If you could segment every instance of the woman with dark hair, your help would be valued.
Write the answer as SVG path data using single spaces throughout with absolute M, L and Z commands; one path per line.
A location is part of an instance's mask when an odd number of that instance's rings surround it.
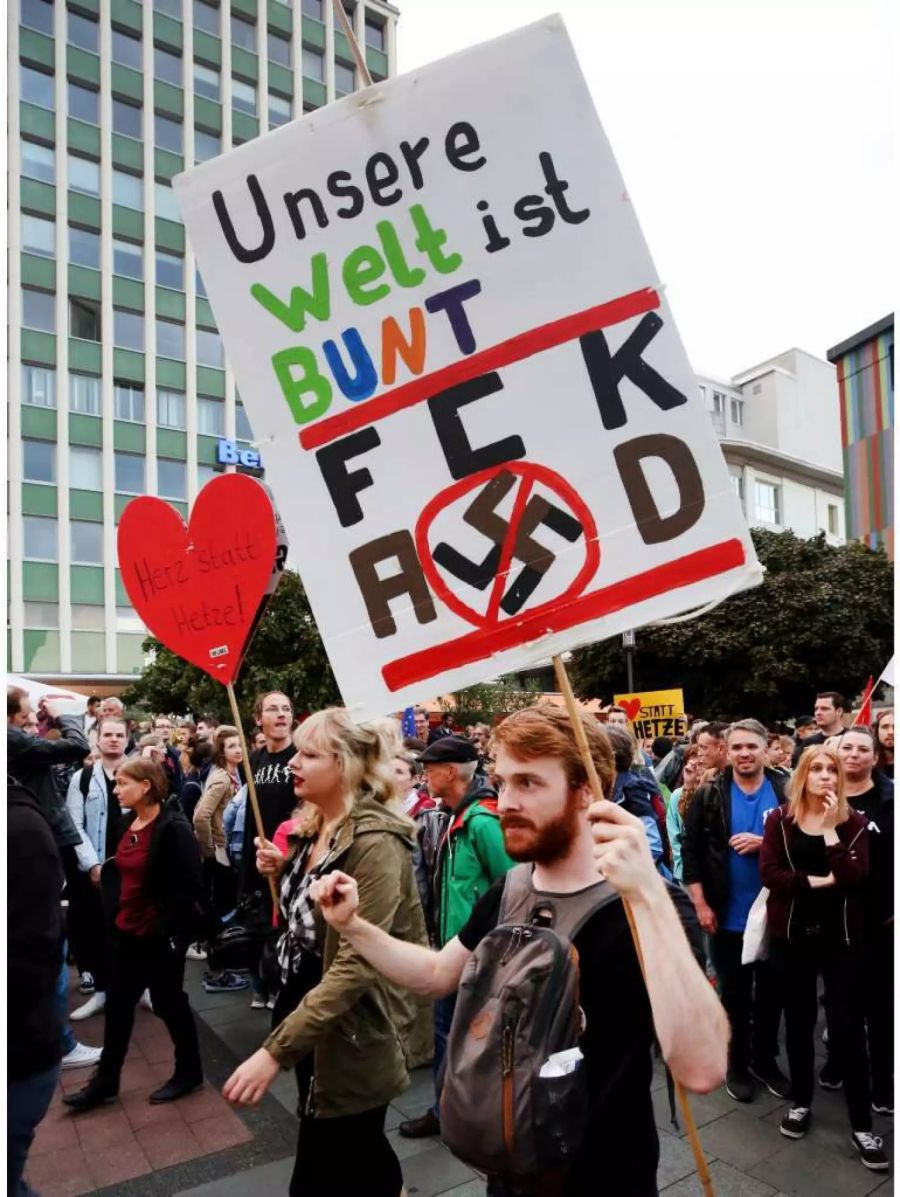
M 851 1140 L 866 1168 L 882 1171 L 889 1167 L 881 1139 L 873 1135 L 864 1021 L 860 1016 L 858 984 L 864 958 L 866 919 L 863 891 L 869 868 L 868 820 L 848 805 L 842 761 L 834 750 L 823 744 L 803 753 L 788 784 L 788 802 L 768 813 L 760 853 L 760 878 L 769 891 L 767 910 L 771 962 L 781 983 L 793 1104 L 779 1126 L 783 1136 L 793 1139 L 803 1138 L 809 1128 L 814 1084 L 814 1040 L 818 1011 L 818 979 L 823 978 L 829 1015 L 829 1045 L 842 1077 L 851 1126 Z
M 377 973 L 324 919 L 309 892 L 314 880 L 338 868 L 355 877 L 368 919 L 399 939 L 425 944 L 424 921 L 412 867 L 413 828 L 409 820 L 392 812 L 388 805 L 397 792 L 391 763 L 400 746 L 395 720 L 361 726 L 336 707 L 310 716 L 294 733 L 295 753 L 289 764 L 295 796 L 306 803 L 306 818 L 290 839 L 290 853 L 286 858 L 271 842 L 257 843 L 257 866 L 262 874 L 280 878 L 280 907 L 286 929 L 277 946 L 282 983 L 272 1016 L 273 1031 L 263 1046 L 236 1070 L 223 1088 L 226 1099 L 239 1104 L 257 1104 L 282 1069 L 295 1065 L 299 1091 L 300 1130 L 289 1197 L 315 1197 L 330 1190 L 376 1197 L 398 1197 L 402 1188 L 402 1169 L 383 1131 L 387 1106 L 408 1084 L 407 1065 L 401 1042 L 412 1018 L 407 996 Z
M 878 750 L 877 767 L 890 778 L 894 778 L 894 710 L 890 708 L 878 712 L 873 728 Z
M 691 745 L 684 752 L 682 776 L 682 784 L 672 792 L 667 808 L 666 822 L 673 863 L 672 870 L 674 879 L 678 884 L 682 883 L 682 866 L 681 849 L 684 831 L 684 824 L 691 800 L 703 781 L 703 770 L 699 761 L 700 751 L 696 745 Z
M 130 813 L 115 854 L 104 863 L 100 877 L 105 912 L 112 922 L 103 1053 L 97 1071 L 83 1089 L 64 1098 L 64 1103 L 79 1112 L 115 1098 L 133 1026 L 134 1010 L 145 988 L 149 988 L 154 1013 L 163 1020 L 175 1045 L 175 1073 L 148 1099 L 155 1104 L 175 1100 L 200 1086 L 203 1081 L 196 1026 L 183 986 L 185 949 L 195 931 L 202 912 L 201 854 L 190 826 L 179 810 L 165 804 L 170 786 L 164 768 L 157 761 L 142 757 L 126 760 L 118 769 L 115 790 L 119 805 Z

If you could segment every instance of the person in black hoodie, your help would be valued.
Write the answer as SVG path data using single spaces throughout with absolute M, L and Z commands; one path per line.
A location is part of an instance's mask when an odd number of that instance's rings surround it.
M 57 716 L 51 703 L 46 704 L 46 713 L 60 732 L 60 738 L 52 740 L 30 734 L 23 729 L 32 708 L 27 692 L 19 687 L 8 687 L 7 771 L 33 793 L 49 824 L 58 848 L 73 848 L 81 843 L 81 835 L 66 807 L 65 793 L 60 793 L 53 776 L 52 766 L 80 766 L 91 751 L 83 730 L 83 716 Z
M 116 792 L 120 805 L 132 812 L 114 856 L 104 863 L 100 878 L 105 911 L 112 919 L 104 1044 L 98 1069 L 85 1088 L 64 1098 L 64 1103 L 77 1111 L 88 1110 L 116 1096 L 133 1025 L 135 1008 L 144 989 L 148 987 L 154 1012 L 163 1020 L 175 1046 L 175 1074 L 149 1097 L 152 1104 L 172 1101 L 199 1087 L 203 1080 L 196 1025 L 183 987 L 185 951 L 202 918 L 202 875 L 200 851 L 192 830 L 177 805 L 166 805 L 170 783 L 161 764 L 145 757 L 125 761 L 116 775 Z
M 8 1001 L 7 1114 L 7 1190 L 11 1197 L 26 1197 L 32 1192 L 22 1179 L 28 1153 L 36 1128 L 48 1110 L 57 1081 L 62 1050 L 62 1039 L 56 988 L 64 937 L 61 901 L 63 870 L 57 846 L 44 811 L 31 791 L 8 777 L 7 838 L 8 895 L 7 986 Z

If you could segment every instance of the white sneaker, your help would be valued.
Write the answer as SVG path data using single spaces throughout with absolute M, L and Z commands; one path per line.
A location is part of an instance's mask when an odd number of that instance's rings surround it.
M 98 1065 L 102 1054 L 102 1048 L 91 1047 L 77 1042 L 75 1047 L 61 1059 L 61 1069 L 70 1069 Z
M 267 1003 L 265 998 L 260 994 L 254 994 L 251 1000 L 250 1007 L 252 1009 L 258 1010 L 267 1008 Z
M 207 958 L 207 953 L 201 943 L 196 942 L 189 945 L 186 952 L 186 959 L 196 961 L 205 961 Z
M 275 996 L 270 996 L 266 1002 L 266 1008 L 270 1010 L 274 1009 L 276 1002 Z
M 139 1005 L 144 1008 L 152 1012 L 153 1012 L 153 1005 L 149 994 L 149 990 L 144 990 L 139 1000 Z
M 105 993 L 101 991 L 96 991 L 84 1004 L 72 1011 L 69 1017 L 71 1021 L 81 1021 L 100 1013 L 104 1011 L 106 1003 L 106 997 Z

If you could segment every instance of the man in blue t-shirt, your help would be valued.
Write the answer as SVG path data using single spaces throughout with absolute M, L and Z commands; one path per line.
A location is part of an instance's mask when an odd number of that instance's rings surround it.
M 761 888 L 758 862 L 766 814 L 784 801 L 785 777 L 765 767 L 767 730 L 754 719 L 735 722 L 726 731 L 728 765 L 717 778 L 699 789 L 689 808 L 682 845 L 683 876 L 702 927 L 710 936 L 711 954 L 719 984 L 721 998 L 730 1019 L 732 1031 L 726 1089 L 736 1101 L 752 1101 L 755 1089 L 754 1078 L 777 1097 L 789 1096 L 789 1083 L 777 1065 L 777 1035 L 781 1006 L 767 961 L 744 966 L 741 961 L 743 938 L 749 911 Z

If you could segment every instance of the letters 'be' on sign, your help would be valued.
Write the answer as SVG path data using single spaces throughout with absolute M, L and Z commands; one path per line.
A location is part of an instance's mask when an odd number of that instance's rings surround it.
M 375 716 L 731 594 L 762 577 L 743 516 L 636 218 L 561 20 L 555 17 L 329 105 L 175 179 L 176 191 L 221 335 L 266 462 L 266 470 L 345 703 L 358 720 Z
M 640 739 L 664 736 L 671 739 L 683 737 L 686 731 L 686 722 L 683 691 L 679 688 L 659 691 L 614 695 L 614 703 L 624 709 L 636 736 Z

